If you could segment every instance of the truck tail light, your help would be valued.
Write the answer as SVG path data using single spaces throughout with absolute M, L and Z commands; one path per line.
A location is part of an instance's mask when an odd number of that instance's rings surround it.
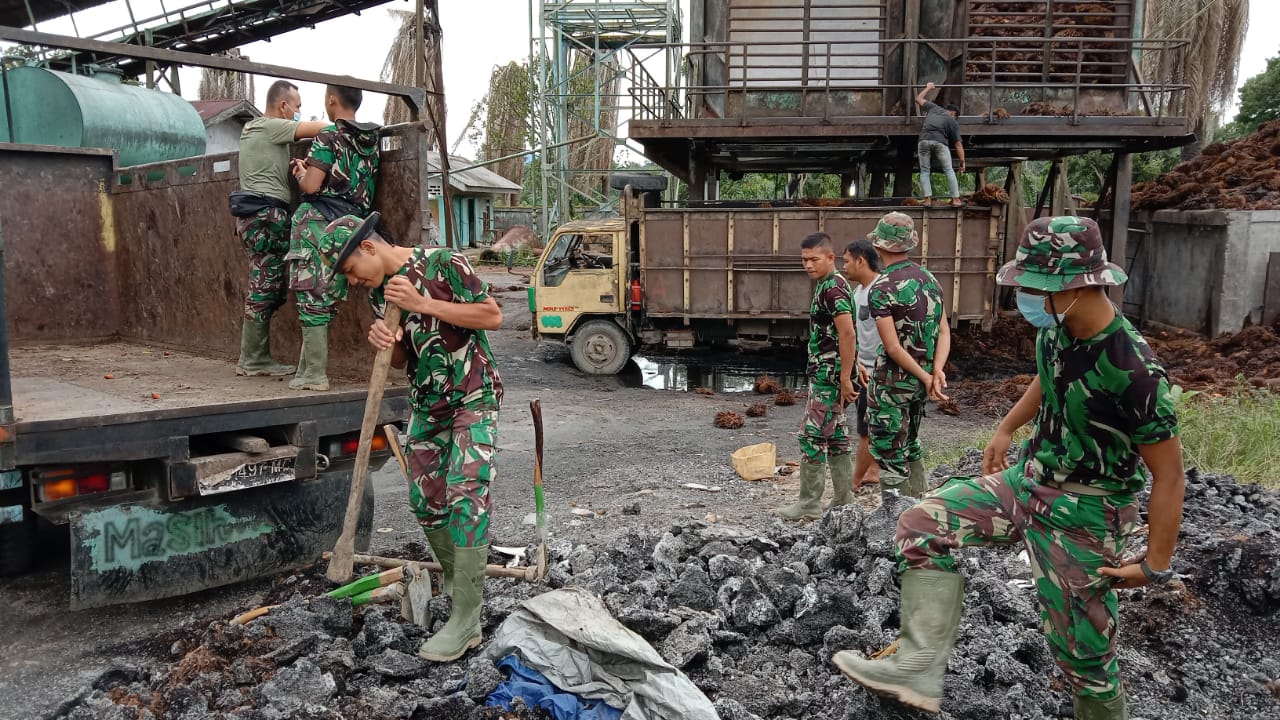
M 105 469 L 100 466 L 86 467 L 41 468 L 31 472 L 32 482 L 36 485 L 39 501 L 47 502 L 117 490 L 126 490 L 129 486 L 129 477 L 126 471 Z
M 353 457 L 358 453 L 359 445 L 359 438 L 358 434 L 345 436 L 334 441 L 331 445 L 330 457 Z M 370 445 L 371 453 L 378 453 L 389 452 L 388 442 L 384 434 L 379 429 L 372 437 Z

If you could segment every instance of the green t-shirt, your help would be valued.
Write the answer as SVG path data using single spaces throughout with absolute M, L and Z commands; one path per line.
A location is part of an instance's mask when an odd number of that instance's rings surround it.
M 1080 483 L 1119 493 L 1139 493 L 1146 479 L 1136 446 L 1152 444 L 1177 436 L 1179 429 L 1167 375 L 1143 337 L 1119 314 L 1106 328 L 1093 337 L 1077 341 L 1063 328 L 1053 327 L 1039 331 L 1037 342 L 1037 368 L 1042 397 L 1033 436 L 1027 443 L 1025 473 L 1029 479 Z
M 247 122 L 242 131 L 240 146 L 239 165 L 240 189 L 281 199 L 287 203 L 292 199 L 288 181 L 289 171 L 289 157 L 288 144 L 293 143 L 299 122 L 277 118 L 258 117 Z

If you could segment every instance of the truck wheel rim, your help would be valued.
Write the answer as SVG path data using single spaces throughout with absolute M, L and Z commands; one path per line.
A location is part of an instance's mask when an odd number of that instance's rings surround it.
M 606 335 L 600 334 L 591 336 L 588 340 L 585 354 L 587 359 L 595 365 L 604 365 L 611 361 L 616 354 L 616 348 Z

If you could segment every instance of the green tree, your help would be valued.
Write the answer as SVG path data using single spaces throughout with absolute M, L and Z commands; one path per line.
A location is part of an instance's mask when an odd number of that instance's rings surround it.
M 1224 128 L 1241 137 L 1255 131 L 1266 122 L 1280 118 L 1280 55 L 1268 60 L 1266 70 L 1250 78 L 1244 83 L 1239 93 L 1240 101 L 1239 110 L 1233 122 Z

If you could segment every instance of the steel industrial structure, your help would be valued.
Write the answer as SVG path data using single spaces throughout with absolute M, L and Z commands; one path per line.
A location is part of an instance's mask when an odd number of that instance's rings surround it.
M 572 218 L 575 208 L 593 210 L 609 204 L 608 168 L 577 168 L 571 160 L 573 150 L 592 140 L 608 142 L 615 152 L 628 141 L 622 129 L 631 116 L 680 113 L 680 96 L 676 90 L 680 59 L 681 18 L 679 0 L 530 0 L 529 9 L 533 136 L 541 150 L 540 191 L 547 215 L 547 228 Z

